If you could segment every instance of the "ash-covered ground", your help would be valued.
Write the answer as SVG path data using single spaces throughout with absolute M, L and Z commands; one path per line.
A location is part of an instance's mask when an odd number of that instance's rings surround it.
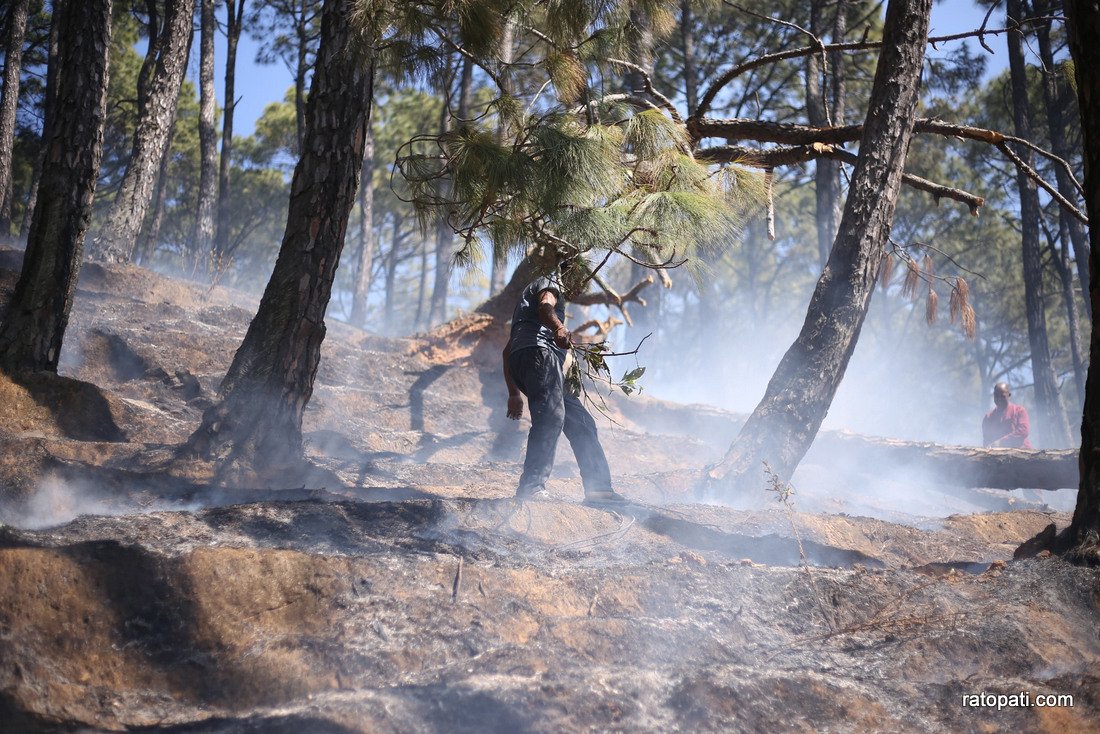
M 303 486 L 228 487 L 200 470 L 158 469 L 207 408 L 256 305 L 240 294 L 166 279 L 137 268 L 84 268 L 59 377 L 0 381 L 0 731 L 345 732 L 786 731 L 1100 731 L 1100 572 L 1046 557 L 1012 561 L 1015 548 L 1050 525 L 1069 521 L 1040 494 L 975 491 L 871 475 L 811 453 L 789 507 L 768 496 L 730 506 L 698 503 L 693 492 L 701 467 L 719 457 L 740 425 L 740 417 L 702 406 L 681 406 L 646 398 L 612 399 L 601 432 L 619 489 L 634 501 L 614 510 L 583 506 L 575 464 L 564 441 L 548 501 L 518 503 L 512 499 L 528 423 L 506 420 L 498 345 L 472 317 L 426 337 L 393 341 L 331 323 L 305 431 L 315 477 Z M 967 707 L 964 694 L 1071 695 L 1073 707 Z M 0 299 L 14 284 L 20 253 L 0 250 Z

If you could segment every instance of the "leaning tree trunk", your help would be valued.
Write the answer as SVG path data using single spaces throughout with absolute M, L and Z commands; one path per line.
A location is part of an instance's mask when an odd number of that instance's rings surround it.
M 243 25 L 243 16 L 246 0 L 227 0 L 226 47 L 226 66 L 224 82 L 225 96 L 221 148 L 219 165 L 217 223 L 212 266 L 217 270 L 224 269 L 225 265 L 222 261 L 229 249 L 231 209 L 230 194 L 234 112 L 236 103 L 235 92 L 235 70 L 237 49 Z
M 1040 241 L 1040 206 L 1036 183 L 1022 170 L 1018 170 L 1017 179 L 1020 201 L 1022 259 L 1026 316 L 1031 357 L 1038 433 L 1041 445 L 1049 447 L 1064 447 L 1070 444 L 1069 428 L 1059 394 L 1048 339 Z M 1008 39 L 1014 129 L 1016 137 L 1032 141 L 1031 117 L 1022 36 L 1020 32 L 1009 32 Z M 1023 18 L 1020 0 L 1008 0 L 1007 6 L 1010 24 Z M 1029 149 L 1019 146 L 1016 151 L 1027 164 L 1031 165 L 1032 155 Z
M 886 13 L 882 53 L 878 61 L 859 152 L 835 243 L 811 300 L 801 333 L 782 359 L 767 388 L 767 392 L 721 462 L 708 468 L 705 480 L 707 492 L 750 491 L 763 487 L 765 461 L 782 483 L 788 481 L 813 440 L 827 412 L 853 352 L 873 291 L 892 221 L 913 126 L 932 0 L 890 0 Z
M 215 94 L 214 75 L 215 63 L 214 36 L 216 28 L 215 9 L 215 0 L 200 0 L 201 6 L 200 33 L 200 108 L 199 131 L 201 157 L 198 210 L 190 245 L 192 257 L 197 265 L 210 255 L 214 242 L 214 221 L 217 204 L 217 147 L 215 127 Z
M 373 200 L 374 142 L 372 133 L 368 124 L 366 135 L 359 193 L 360 216 L 360 247 L 354 283 L 350 320 L 353 325 L 364 327 L 366 322 L 367 304 L 371 282 L 376 243 L 373 226 Z
M 0 92 L 0 241 L 5 240 L 10 236 L 11 220 L 12 180 L 12 160 L 15 126 L 15 120 L 19 94 L 22 55 L 29 5 L 29 0 L 15 0 L 10 9 L 8 19 L 8 36 L 5 52 L 5 60 L 2 92 Z
M 21 273 L 0 328 L 0 367 L 8 371 L 56 371 L 79 271 L 85 234 L 89 223 L 102 150 L 108 80 L 108 53 L 111 31 L 111 0 L 85 0 L 63 3 L 60 25 L 61 69 L 50 77 L 58 79 L 57 102 L 53 118 L 46 121 L 46 155 Z
M 1093 0 L 1066 0 L 1070 46 L 1076 77 L 1084 143 L 1086 207 L 1090 223 L 1090 269 L 1094 274 L 1100 271 L 1100 171 L 1100 6 Z M 1092 324 L 1090 344 L 1090 358 L 1081 431 L 1080 467 L 1081 473 L 1077 503 L 1067 535 L 1071 544 L 1070 557 L 1094 563 L 1100 563 L 1100 320 L 1100 283 L 1094 278 L 1090 283 L 1089 295 L 1092 305 Z
M 162 46 L 148 90 L 144 107 L 135 130 L 130 161 L 104 225 L 102 234 L 95 242 L 93 255 L 100 261 L 129 262 L 153 195 L 158 169 L 166 148 L 169 131 L 175 117 L 178 99 L 188 59 L 188 54 L 192 33 L 193 0 L 166 0 Z
M 301 461 L 301 429 L 303 413 L 310 399 L 326 330 L 324 319 L 360 176 L 373 89 L 371 67 L 359 52 L 350 22 L 355 0 L 326 0 L 322 13 L 321 41 L 307 105 L 305 143 L 293 178 L 285 233 L 275 267 L 257 312 L 221 386 L 221 401 L 205 412 L 202 424 L 187 443 L 189 451 L 223 463 L 224 468 L 245 476 L 276 471 Z

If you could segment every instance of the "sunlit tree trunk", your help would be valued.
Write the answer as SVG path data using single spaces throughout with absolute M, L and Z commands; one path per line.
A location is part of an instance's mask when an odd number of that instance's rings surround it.
M 235 91 L 235 75 L 237 48 L 243 25 L 243 16 L 247 0 L 226 0 L 227 13 L 226 32 L 227 36 L 223 120 L 219 167 L 217 221 L 213 262 L 213 267 L 222 269 L 225 265 L 221 261 L 229 249 L 231 222 L 231 175 L 234 115 L 236 102 Z
M 165 151 L 170 129 L 174 121 L 179 94 L 186 67 L 193 29 L 192 20 L 195 0 L 166 0 L 162 44 L 135 132 L 130 160 L 100 235 L 93 247 L 96 259 L 117 262 L 129 262 L 152 198 L 159 166 Z
M 513 20 L 508 20 L 505 25 L 500 44 L 500 77 L 504 85 L 503 93 L 511 93 L 511 71 L 509 67 L 513 63 L 514 47 L 514 36 L 515 24 Z M 490 298 L 504 287 L 507 274 L 507 258 L 502 252 L 499 258 L 495 252 L 491 264 L 489 292 Z M 498 126 L 498 139 L 503 139 L 504 131 L 504 126 L 502 121 Z
M 851 357 L 871 299 L 891 225 L 913 127 L 932 0 L 890 0 L 886 13 L 883 50 L 879 57 L 860 146 L 836 240 L 813 295 L 802 330 L 781 361 L 761 401 L 722 460 L 707 469 L 705 483 L 707 492 L 751 492 L 764 486 L 766 462 L 781 482 L 787 482 L 812 442 L 826 414 Z
M 111 0 L 84 0 L 63 3 L 59 32 L 64 54 L 58 57 L 61 68 L 49 76 L 59 84 L 53 118 L 47 120 L 46 157 L 20 276 L 0 327 L 0 367 L 9 371 L 56 371 L 79 272 L 85 234 L 89 223 L 102 150 L 108 78 L 108 53 L 111 31 Z
M 356 43 L 350 22 L 355 0 L 326 0 L 322 13 L 321 41 L 307 105 L 304 144 L 292 181 L 286 228 L 274 271 L 244 339 L 221 386 L 220 402 L 205 412 L 202 424 L 189 441 L 189 451 L 221 463 L 224 470 L 246 477 L 278 472 L 301 461 L 303 412 L 311 397 L 326 329 L 324 319 L 359 182 L 373 89 L 370 65 Z
M 1040 206 L 1036 182 L 1022 171 L 1017 172 L 1020 202 L 1022 263 L 1028 335 L 1030 348 L 1039 445 L 1050 447 L 1064 447 L 1070 444 L 1069 428 L 1059 395 L 1048 339 L 1040 239 Z M 1015 136 L 1032 141 L 1031 110 L 1028 92 L 1022 35 L 1018 32 L 1007 33 Z M 1007 0 L 1009 24 L 1023 18 L 1020 0 Z M 1032 161 L 1032 152 L 1019 145 L 1016 152 L 1029 165 Z
M 160 234 L 163 223 L 166 206 L 169 173 L 172 157 L 172 145 L 175 134 L 175 123 L 170 130 L 165 150 L 159 166 L 153 197 L 153 211 L 135 249 L 134 262 L 146 264 L 155 252 L 160 242 Z M 185 260 L 189 260 L 194 255 L 193 251 L 183 253 Z M 191 262 L 191 273 L 194 273 L 194 262 Z
M 5 240 L 10 236 L 11 222 L 12 182 L 12 160 L 15 126 L 15 120 L 19 94 L 23 47 L 30 0 L 14 0 L 8 14 L 8 35 L 5 47 L 5 59 L 2 91 L 0 95 L 0 241 Z
M 200 111 L 199 128 L 200 150 L 200 175 L 198 209 L 190 244 L 190 252 L 196 265 L 209 256 L 214 244 L 215 228 L 215 215 L 217 204 L 217 172 L 216 107 L 214 78 L 215 66 L 214 36 L 216 29 L 215 0 L 199 0 L 201 7 L 200 30 Z
M 1090 224 L 1090 270 L 1095 274 L 1100 266 L 1097 253 L 1100 249 L 1100 187 L 1100 6 L 1093 0 L 1067 0 L 1065 6 L 1068 17 L 1070 48 L 1074 63 L 1084 143 L 1086 206 Z M 1080 459 L 1081 477 L 1076 507 L 1067 535 L 1071 548 L 1070 557 L 1095 564 L 1100 563 L 1100 321 L 1100 286 L 1094 278 L 1090 283 L 1089 295 L 1092 305 L 1092 321 L 1089 365 L 1082 422 Z

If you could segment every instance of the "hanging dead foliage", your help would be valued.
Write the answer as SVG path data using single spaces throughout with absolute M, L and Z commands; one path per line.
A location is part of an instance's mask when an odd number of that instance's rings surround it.
M 975 339 L 977 330 L 976 323 L 976 315 L 972 306 L 967 302 L 963 307 L 961 317 L 963 331 L 967 339 Z
M 926 312 L 925 316 L 927 324 L 932 325 L 936 324 L 938 320 L 938 302 L 939 298 L 937 292 L 929 285 L 926 302 Z
M 881 289 L 885 291 L 889 286 L 891 282 L 896 262 L 895 258 L 891 252 L 887 252 L 883 259 L 880 271 L 880 283 Z
M 915 261 L 907 258 L 906 263 L 907 269 L 903 286 L 903 296 L 912 300 L 916 299 L 918 286 L 920 281 L 920 271 Z

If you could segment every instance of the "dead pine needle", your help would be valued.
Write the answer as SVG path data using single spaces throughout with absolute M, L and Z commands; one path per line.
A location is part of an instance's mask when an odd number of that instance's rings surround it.
M 452 586 L 452 604 L 456 603 L 460 590 L 462 580 L 463 566 L 464 562 L 462 556 L 458 556 L 458 563 Z
M 935 325 L 938 320 L 938 302 L 939 298 L 937 292 L 930 285 L 927 294 L 925 318 L 928 325 Z
M 896 260 L 889 251 L 884 256 L 880 270 L 880 288 L 884 291 L 888 288 L 891 282 L 896 264 Z
M 907 268 L 902 290 L 903 296 L 912 300 L 916 298 L 917 290 L 920 280 L 920 271 L 914 260 L 910 259 L 906 259 L 906 268 Z
M 963 306 L 962 313 L 962 325 L 963 331 L 967 339 L 973 340 L 976 336 L 977 330 L 975 311 L 971 305 L 968 303 Z

